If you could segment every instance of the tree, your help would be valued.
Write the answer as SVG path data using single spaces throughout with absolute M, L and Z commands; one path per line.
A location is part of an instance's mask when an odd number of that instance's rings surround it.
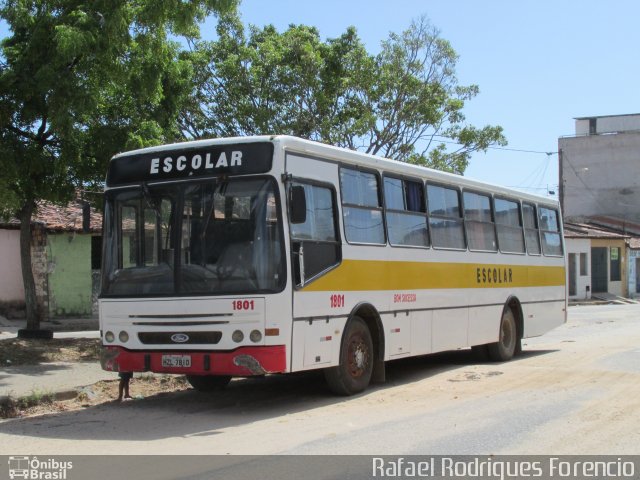
M 2 40 L 0 62 L 0 184 L 7 191 L 0 196 L 0 212 L 19 217 L 22 272 L 25 292 L 27 330 L 39 330 L 40 316 L 36 308 L 35 284 L 31 267 L 31 220 L 40 200 L 62 203 L 72 199 L 75 188 L 102 180 L 109 157 L 124 147 L 142 146 L 176 138 L 180 133 L 176 128 L 177 113 L 189 92 L 191 69 L 188 63 L 179 59 L 179 45 L 168 39 L 168 35 L 195 37 L 198 33 L 198 24 L 211 12 L 223 12 L 235 9 L 236 0 L 203 0 L 191 2 L 142 0 L 138 1 L 12 0 L 0 7 L 0 15 L 9 25 L 12 35 Z
M 462 111 L 466 102 L 479 94 L 477 85 L 459 86 L 455 74 L 455 68 L 458 56 L 448 41 L 441 38 L 437 29 L 423 16 L 400 35 L 392 33 L 382 46 L 381 53 L 376 56 L 376 78 L 368 96 L 368 103 L 376 118 L 376 123 L 370 126 L 363 143 L 367 152 L 461 174 L 465 172 L 470 154 L 496 144 L 507 145 L 500 126 L 486 126 L 480 129 L 466 124 Z M 459 147 L 453 151 L 446 148 L 453 142 Z
M 247 35 L 238 15 L 224 16 L 218 25 L 218 40 L 192 44 L 191 59 L 198 65 L 191 105 L 180 117 L 181 127 L 187 136 L 194 137 L 270 134 L 290 134 L 462 174 L 472 153 L 506 141 L 499 126 L 474 127 L 465 123 L 463 106 L 480 92 L 477 86 L 460 86 L 454 73 L 458 57 L 452 47 L 423 16 L 400 34 L 390 34 L 377 55 L 367 53 L 353 26 L 338 38 L 322 41 L 314 27 L 292 25 L 281 35 L 272 25 L 261 29 L 251 26 Z
M 338 39 L 321 42 L 317 28 L 306 26 L 292 26 L 281 35 L 272 25 L 261 29 L 250 27 L 249 38 L 245 37 L 244 28 L 237 15 L 226 15 L 217 25 L 218 40 L 213 42 L 199 42 L 193 45 L 191 59 L 197 67 L 191 107 L 181 115 L 181 129 L 192 138 L 282 133 L 320 140 L 328 140 L 323 133 L 331 134 L 349 128 L 356 118 L 365 118 L 367 113 L 357 101 L 358 74 L 364 78 L 372 63 L 352 27 Z

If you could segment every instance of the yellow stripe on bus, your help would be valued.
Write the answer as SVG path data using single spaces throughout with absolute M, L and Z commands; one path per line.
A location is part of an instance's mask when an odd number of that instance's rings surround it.
M 397 290 L 480 288 L 534 287 L 565 286 L 565 269 L 561 266 L 535 266 L 445 263 L 351 260 L 344 260 L 341 265 L 303 288 L 306 292 L 321 291 L 352 291 Z

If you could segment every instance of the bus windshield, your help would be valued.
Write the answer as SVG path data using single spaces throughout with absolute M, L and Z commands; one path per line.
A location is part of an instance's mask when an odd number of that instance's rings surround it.
M 253 178 L 138 186 L 134 188 L 107 192 L 105 205 L 104 248 L 102 296 L 179 295 L 203 295 L 268 293 L 282 291 L 285 283 L 284 247 L 279 203 L 275 180 L 268 178 Z

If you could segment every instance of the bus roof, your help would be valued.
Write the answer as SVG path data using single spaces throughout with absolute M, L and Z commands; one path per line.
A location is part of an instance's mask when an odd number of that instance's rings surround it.
M 520 198 L 525 200 L 557 206 L 557 200 L 477 180 L 460 175 L 441 171 L 422 166 L 414 165 L 336 146 L 329 145 L 288 135 L 266 135 L 264 136 L 230 137 L 182 142 L 151 147 L 119 153 L 113 157 L 111 161 L 124 157 L 173 151 L 177 149 L 193 149 L 211 146 L 218 146 L 231 145 L 239 143 L 245 144 L 270 142 L 286 150 L 329 159 L 338 162 L 345 161 L 358 166 L 378 169 L 397 174 L 409 176 L 424 177 L 436 182 L 458 185 L 464 188 L 484 190 L 500 195 Z

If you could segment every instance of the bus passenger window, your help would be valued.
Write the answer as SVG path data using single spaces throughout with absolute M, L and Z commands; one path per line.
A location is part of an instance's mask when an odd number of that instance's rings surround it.
M 539 208 L 540 226 L 542 241 L 543 253 L 546 255 L 555 256 L 559 256 L 563 255 L 562 241 L 560 234 L 559 220 L 557 210 L 542 207 Z
M 491 208 L 491 198 L 487 195 L 483 195 L 471 192 L 464 192 L 464 212 L 468 243 L 470 250 L 485 251 L 497 251 L 496 235 Z
M 331 189 L 315 185 L 295 183 L 299 186 L 303 186 L 305 192 L 307 213 L 305 222 L 300 224 L 290 224 L 293 251 L 294 277 L 296 285 L 301 286 L 328 269 L 338 264 L 341 258 L 341 250 L 336 225 L 335 215 L 336 207 L 333 193 Z
M 427 187 L 427 196 L 429 223 L 433 246 L 441 248 L 466 249 L 466 243 L 459 194 L 458 189 L 429 184 Z
M 429 246 L 429 240 L 426 215 L 424 205 L 423 185 L 419 182 L 386 177 L 384 181 L 387 228 L 390 245 L 422 246 L 421 247 Z
M 499 247 L 502 252 L 511 253 L 525 253 L 525 248 L 520 210 L 518 202 L 497 198 L 494 200 L 495 216 Z
M 373 173 L 345 168 L 341 168 L 340 174 L 344 223 L 347 241 L 356 243 L 385 244 L 385 238 L 378 182 L 378 176 Z
M 525 240 L 527 252 L 531 255 L 540 255 L 541 251 L 537 217 L 536 212 L 536 207 L 531 204 L 523 203 L 523 221 L 525 229 Z

